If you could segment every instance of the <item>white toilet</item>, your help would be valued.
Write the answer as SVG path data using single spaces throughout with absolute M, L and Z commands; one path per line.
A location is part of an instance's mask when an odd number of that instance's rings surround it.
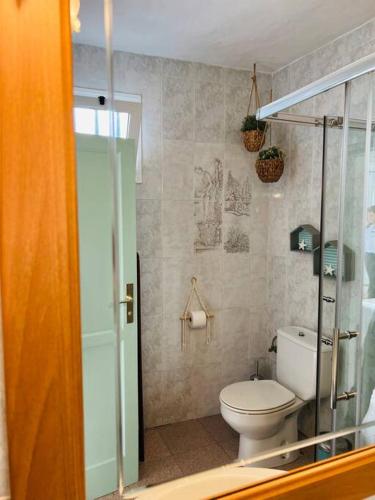
M 302 327 L 287 326 L 277 331 L 277 346 L 276 371 L 277 381 L 269 380 L 244 381 L 232 384 L 224 388 L 220 393 L 221 413 L 226 422 L 240 434 L 240 440 L 238 458 L 243 459 L 298 440 L 297 419 L 300 408 L 309 401 L 315 399 L 316 391 L 317 343 L 317 333 Z M 332 346 L 321 343 L 321 397 L 327 397 L 330 392 L 331 354 Z M 297 458 L 299 452 L 293 452 L 270 459 L 257 462 L 256 466 L 274 467 L 291 462 Z

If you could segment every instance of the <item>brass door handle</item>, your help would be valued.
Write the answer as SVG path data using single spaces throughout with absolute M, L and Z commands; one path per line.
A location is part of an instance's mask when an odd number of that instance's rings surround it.
M 134 284 L 129 282 L 126 286 L 126 293 L 124 301 L 120 301 L 120 304 L 126 304 L 126 321 L 128 324 L 134 322 Z
M 135 299 L 131 296 L 127 295 L 125 299 L 126 300 L 120 301 L 120 304 L 125 304 L 132 303 L 134 300 Z

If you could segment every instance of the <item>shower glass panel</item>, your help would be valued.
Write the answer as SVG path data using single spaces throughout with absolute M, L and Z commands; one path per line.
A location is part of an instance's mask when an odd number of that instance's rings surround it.
M 375 385 L 374 366 L 375 352 L 375 208 L 372 208 L 375 196 L 374 169 L 373 112 L 373 93 L 374 79 L 373 74 L 367 74 L 346 84 L 346 105 L 343 136 L 340 208 L 337 253 L 336 286 L 336 311 L 332 366 L 333 378 L 331 401 L 333 430 L 337 430 L 371 420 L 375 414 L 375 405 L 370 405 L 371 396 Z M 375 435 L 373 431 L 368 430 L 357 434 L 352 440 L 353 447 L 375 442 Z

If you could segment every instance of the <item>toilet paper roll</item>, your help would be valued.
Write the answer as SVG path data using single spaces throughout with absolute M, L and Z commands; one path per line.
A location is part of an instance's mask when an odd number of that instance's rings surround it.
M 191 329 L 198 329 L 206 327 L 207 319 L 205 312 L 202 310 L 198 310 L 200 311 L 191 311 L 189 317 L 189 325 Z

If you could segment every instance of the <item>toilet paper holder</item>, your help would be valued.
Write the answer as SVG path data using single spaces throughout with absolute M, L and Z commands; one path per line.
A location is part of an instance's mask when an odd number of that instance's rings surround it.
M 199 303 L 206 316 L 206 343 L 208 344 L 211 342 L 212 324 L 211 325 L 214 315 L 208 308 L 201 296 L 198 290 L 197 285 L 197 278 L 193 276 L 191 280 L 192 287 L 184 310 L 180 318 L 181 324 L 181 350 L 185 352 L 187 345 L 187 324 L 190 319 L 190 305 L 195 294 Z

